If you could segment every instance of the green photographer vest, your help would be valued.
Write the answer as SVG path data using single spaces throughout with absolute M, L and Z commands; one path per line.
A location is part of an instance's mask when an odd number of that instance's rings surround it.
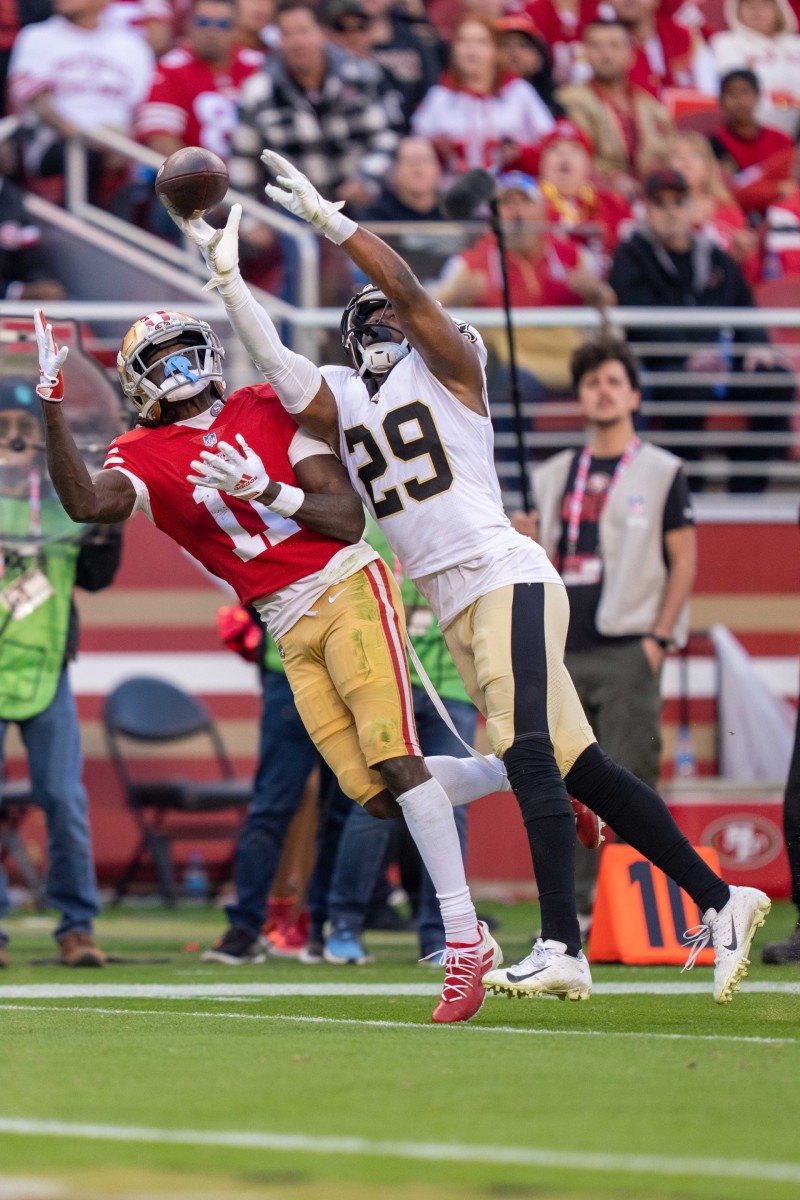
M 11 584 L 28 569 L 35 566 L 46 576 L 54 593 L 27 616 L 15 619 L 6 605 L 0 603 L 0 720 L 21 721 L 39 714 L 49 706 L 55 694 L 63 668 L 72 596 L 82 529 L 71 522 L 57 501 L 44 500 L 41 509 L 41 537 L 46 540 L 35 554 L 2 550 L 4 570 L 0 590 Z M 0 529 L 3 534 L 23 537 L 30 532 L 30 505 L 27 498 L 2 497 L 0 501 Z M 47 537 L 71 539 L 46 542 Z

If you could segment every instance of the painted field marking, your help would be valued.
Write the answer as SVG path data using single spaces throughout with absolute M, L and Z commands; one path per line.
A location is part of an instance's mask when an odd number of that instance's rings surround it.
M 101 1015 L 122 1015 L 126 1017 L 156 1017 L 204 1019 L 214 1020 L 219 1019 L 345 1026 L 434 1031 L 442 1028 L 431 1023 L 349 1018 L 335 1018 L 290 1014 L 258 1014 L 237 1012 L 173 1011 L 165 1010 L 121 1009 L 75 1006 L 60 1008 L 42 1005 L 0 1003 L 0 1011 L 23 1011 L 54 1015 L 71 1015 L 77 1013 Z M 452 1027 L 476 1033 L 500 1034 L 526 1036 L 553 1036 L 619 1038 L 642 1038 L 662 1040 L 725 1042 L 800 1046 L 800 1038 L 776 1038 L 757 1036 L 713 1034 L 682 1034 L 645 1031 L 570 1030 L 507 1026 L 460 1024 Z
M 441 982 L 432 981 L 428 983 L 248 983 L 192 984 L 133 984 L 101 983 L 94 984 L 52 983 L 17 985 L 0 985 L 0 999 L 118 998 L 169 999 L 227 999 L 235 997 L 273 998 L 290 997 L 371 997 L 392 996 L 423 997 L 440 995 Z M 711 979 L 706 982 L 661 982 L 593 983 L 593 995 L 638 995 L 681 996 L 698 994 L 711 995 Z M 800 994 L 800 981 L 745 981 L 742 986 L 742 994 Z
M 553 1168 L 561 1171 L 611 1171 L 663 1175 L 747 1179 L 762 1182 L 800 1183 L 800 1163 L 715 1158 L 580 1152 L 572 1149 L 558 1150 L 547 1148 L 378 1140 L 355 1137 L 337 1137 L 261 1132 L 198 1130 L 168 1130 L 143 1127 L 0 1117 L 0 1134 L 145 1143 L 213 1146 L 243 1149 L 401 1158 L 420 1161 L 467 1162 L 535 1168 Z

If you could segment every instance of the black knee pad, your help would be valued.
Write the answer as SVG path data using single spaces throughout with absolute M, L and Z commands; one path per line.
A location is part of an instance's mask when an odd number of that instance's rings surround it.
M 527 735 L 524 739 L 516 740 L 504 755 L 503 762 L 516 797 L 524 821 L 557 815 L 572 815 L 569 799 L 556 762 L 551 739 L 546 736 Z

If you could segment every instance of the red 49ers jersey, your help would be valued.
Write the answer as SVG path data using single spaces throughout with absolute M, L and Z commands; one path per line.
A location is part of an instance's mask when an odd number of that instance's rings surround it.
M 195 473 L 189 464 L 205 450 L 213 451 L 221 440 L 234 445 L 237 432 L 260 455 L 270 479 L 296 486 L 296 479 L 289 460 L 289 446 L 299 430 L 267 384 L 234 391 L 208 429 L 180 423 L 153 429 L 138 428 L 117 438 L 109 447 L 104 468 L 127 471 L 147 485 L 153 522 L 211 572 L 231 585 L 245 605 L 323 569 L 345 543 L 302 527 L 292 519 L 281 517 L 256 501 L 240 500 L 212 488 L 195 486 L 186 477 Z
M 148 98 L 140 108 L 136 118 L 136 134 L 141 141 L 158 134 L 168 134 L 177 137 L 187 146 L 201 146 L 227 160 L 230 152 L 230 134 L 236 122 L 237 105 L 241 88 L 245 80 L 261 67 L 265 55 L 247 48 L 237 49 L 227 67 L 216 70 L 183 47 L 167 52 L 159 61 Z

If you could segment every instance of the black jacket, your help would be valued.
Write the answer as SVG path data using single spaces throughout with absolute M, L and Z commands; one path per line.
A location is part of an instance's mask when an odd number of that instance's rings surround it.
M 620 244 L 614 256 L 609 281 L 617 296 L 619 305 L 631 307 L 754 308 L 753 296 L 738 266 L 730 256 L 701 235 L 695 235 L 693 247 L 693 281 L 687 290 L 668 253 L 647 229 L 638 231 L 627 241 Z M 694 327 L 688 311 L 686 327 L 676 328 L 630 329 L 628 333 L 630 341 L 692 342 L 702 344 L 714 341 L 714 329 Z M 763 344 L 768 340 L 764 329 L 736 329 L 732 336 L 737 343 Z

